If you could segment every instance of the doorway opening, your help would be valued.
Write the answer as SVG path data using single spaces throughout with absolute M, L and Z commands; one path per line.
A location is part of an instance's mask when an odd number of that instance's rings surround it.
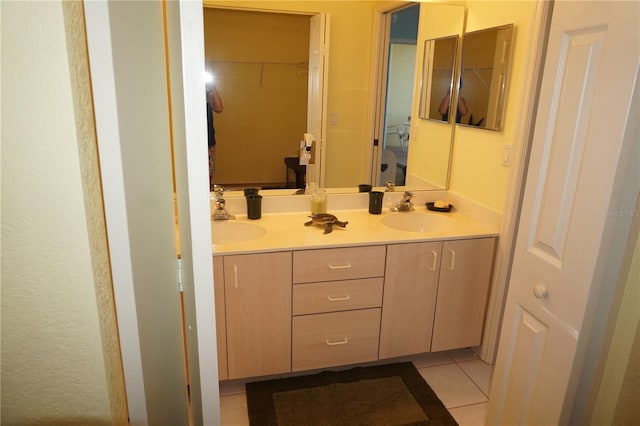
M 420 3 L 415 3 L 408 6 L 383 13 L 383 28 L 379 54 L 381 58 L 378 81 L 382 82 L 377 104 L 376 130 L 378 145 L 374 147 L 376 151 L 373 170 L 373 181 L 378 185 L 384 186 L 388 182 L 401 186 L 406 184 L 407 156 L 409 145 L 409 135 L 414 88 L 417 40 L 419 21 Z
M 216 86 L 224 102 L 224 111 L 214 117 L 216 140 L 215 183 L 227 189 L 241 189 L 245 187 L 257 187 L 263 189 L 295 188 L 300 182 L 300 173 L 298 165 L 299 143 L 307 129 L 310 15 L 214 8 L 205 7 L 203 11 L 206 70 L 215 76 Z

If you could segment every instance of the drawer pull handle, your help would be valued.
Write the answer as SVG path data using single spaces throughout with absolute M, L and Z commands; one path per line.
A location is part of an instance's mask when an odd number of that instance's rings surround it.
M 326 344 L 329 346 L 341 345 L 349 343 L 347 338 L 343 338 L 343 339 L 335 341 L 332 341 L 326 340 Z
M 433 263 L 430 269 L 430 271 L 436 271 L 437 262 L 438 256 L 438 252 L 437 252 L 434 250 L 432 250 L 433 259 Z
M 347 264 L 340 265 L 336 265 L 328 264 L 329 269 L 335 270 L 338 269 L 348 269 L 352 267 L 351 263 L 347 263 Z
M 332 302 L 337 301 L 343 301 L 350 300 L 350 295 L 347 294 L 347 295 L 340 297 L 336 297 L 328 296 L 328 300 Z

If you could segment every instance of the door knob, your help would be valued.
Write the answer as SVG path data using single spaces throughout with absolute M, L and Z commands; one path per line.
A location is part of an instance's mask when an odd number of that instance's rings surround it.
M 534 296 L 538 299 L 542 299 L 547 297 L 547 290 L 546 286 L 542 283 L 538 283 L 534 286 L 533 290 Z

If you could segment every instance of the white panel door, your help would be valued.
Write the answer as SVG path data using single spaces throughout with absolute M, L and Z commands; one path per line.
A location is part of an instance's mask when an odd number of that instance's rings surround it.
M 581 355 L 578 349 L 586 337 L 590 320 L 589 297 L 599 286 L 595 265 L 608 247 L 602 244 L 609 202 L 612 197 L 617 169 L 625 162 L 620 156 L 639 55 L 638 19 L 640 8 L 639 2 L 569 2 L 559 1 L 554 7 L 522 209 L 487 420 L 487 424 L 554 425 L 567 423 L 572 408 L 576 379 L 581 367 Z
M 309 66 L 307 121 L 307 133 L 314 135 L 315 139 L 314 156 L 314 164 L 308 164 L 306 172 L 306 182 L 314 182 L 324 187 L 324 172 L 326 125 L 325 119 L 326 115 L 326 106 L 328 54 L 328 42 L 329 16 L 323 12 L 312 17 L 310 21 Z

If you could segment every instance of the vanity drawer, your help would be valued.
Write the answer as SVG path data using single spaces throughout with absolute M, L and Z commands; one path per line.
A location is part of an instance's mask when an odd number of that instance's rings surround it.
M 384 275 L 386 246 L 369 246 L 367 247 L 360 247 L 297 251 L 293 252 L 293 282 L 297 283 L 352 279 L 357 278 L 379 277 Z
M 308 314 L 380 307 L 382 301 L 383 277 L 351 280 L 301 284 L 293 285 L 293 315 Z
M 359 310 L 293 317 L 293 344 L 292 371 L 298 371 L 364 362 L 377 360 L 381 308 Z

